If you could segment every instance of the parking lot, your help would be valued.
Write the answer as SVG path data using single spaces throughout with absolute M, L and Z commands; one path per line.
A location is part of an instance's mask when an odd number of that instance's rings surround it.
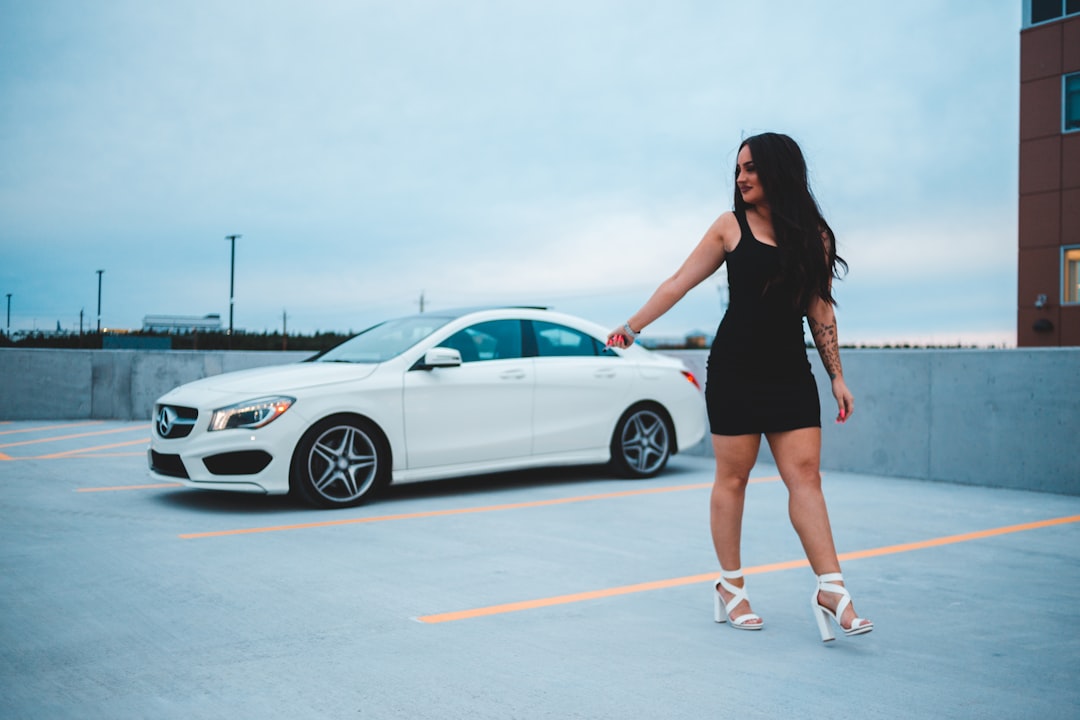
M 1080 712 L 1080 498 L 842 473 L 826 473 L 825 487 L 845 574 L 860 612 L 876 622 L 873 634 L 822 645 L 808 607 L 814 580 L 786 514 L 786 492 L 772 465 L 758 466 L 747 497 L 743 559 L 754 609 L 766 619 L 762 633 L 738 632 L 713 622 L 709 583 L 718 573 L 707 530 L 711 459 L 677 455 L 661 477 L 643 482 L 612 478 L 601 468 L 535 471 L 399 486 L 367 506 L 339 511 L 314 511 L 288 498 L 201 492 L 146 478 L 149 423 L 108 421 L 0 422 L 0 718 L 841 718 L 1075 718 Z

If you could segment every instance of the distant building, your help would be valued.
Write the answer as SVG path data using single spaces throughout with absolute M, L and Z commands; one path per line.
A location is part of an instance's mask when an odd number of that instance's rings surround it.
M 710 347 L 714 339 L 714 335 L 695 330 L 683 337 L 667 336 L 642 336 L 637 342 L 643 347 L 654 350 L 675 349 L 701 349 Z
M 198 332 L 220 332 L 222 328 L 220 315 L 215 313 L 201 316 L 148 315 L 144 317 L 142 330 L 146 332 L 163 332 L 176 334 Z
M 1080 0 L 1023 0 L 1023 27 L 1020 34 L 1020 105 L 1017 346 L 1080 346 Z
M 703 331 L 692 331 L 685 337 L 685 343 L 687 348 L 703 349 L 709 347 L 712 341 L 711 337 Z

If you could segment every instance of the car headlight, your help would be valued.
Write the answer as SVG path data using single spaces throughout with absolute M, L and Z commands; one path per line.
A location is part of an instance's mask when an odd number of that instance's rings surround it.
M 214 410 L 209 426 L 209 431 L 213 431 L 236 428 L 253 429 L 265 426 L 283 414 L 295 402 L 295 398 L 284 396 L 260 398 L 235 404 Z

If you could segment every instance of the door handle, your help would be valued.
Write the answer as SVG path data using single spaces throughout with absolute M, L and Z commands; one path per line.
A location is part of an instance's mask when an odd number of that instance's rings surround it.
M 522 370 L 517 369 L 505 371 L 499 375 L 500 379 L 507 380 L 520 380 L 526 378 L 526 373 Z
M 612 369 L 604 369 L 595 371 L 595 377 L 599 378 L 608 379 L 616 377 L 616 371 Z

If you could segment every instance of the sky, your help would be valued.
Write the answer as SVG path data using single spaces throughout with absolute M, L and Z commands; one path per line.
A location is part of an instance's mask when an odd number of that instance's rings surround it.
M 787 132 L 807 156 L 813 190 L 851 271 L 836 287 L 839 335 L 843 344 L 1015 345 L 1020 0 L 759 0 L 544 0 L 186 0 L 182 2 L 135 0 L 0 0 L 0 302 L 10 293 L 10 329 L 43 330 L 96 328 L 100 275 L 102 327 L 139 329 L 146 315 L 220 315 L 228 327 L 231 270 L 235 267 L 234 328 L 249 331 L 357 331 L 391 317 L 439 308 L 511 303 L 545 305 L 613 327 L 621 325 L 682 262 L 718 215 L 732 208 L 734 162 L 741 139 L 763 131 Z M 727 278 L 722 268 L 645 331 L 656 338 L 714 331 L 724 308 Z

